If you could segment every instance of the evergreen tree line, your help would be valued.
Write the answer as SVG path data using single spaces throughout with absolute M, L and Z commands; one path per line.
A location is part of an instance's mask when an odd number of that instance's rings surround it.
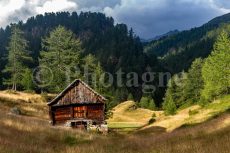
M 155 54 L 148 55 L 143 52 L 143 46 L 139 39 L 130 28 L 130 31 L 125 24 L 120 24 L 114 25 L 113 19 L 105 16 L 104 14 L 87 12 L 78 14 L 74 12 L 71 14 L 67 12 L 59 13 L 48 13 L 28 19 L 26 23 L 21 22 L 8 26 L 4 29 L 0 29 L 0 89 L 7 89 L 34 91 L 39 93 L 44 92 L 52 92 L 57 93 L 64 89 L 70 82 L 77 78 L 84 80 L 89 80 L 88 84 L 108 98 L 110 102 L 109 106 L 112 107 L 127 99 L 131 95 L 135 101 L 140 101 L 143 95 L 142 86 L 141 75 L 145 72 L 147 67 L 151 67 L 152 71 L 160 70 Z M 121 69 L 124 73 L 121 81 L 125 83 L 127 81 L 126 74 L 130 72 L 137 72 L 140 86 L 130 87 L 118 87 L 116 82 L 108 89 L 99 84 L 99 76 L 104 72 L 110 72 L 115 78 L 116 72 Z M 161 105 L 164 89 L 159 89 L 157 93 L 146 95 L 150 100 L 155 102 L 158 108 Z M 88 71 L 96 75 L 97 80 L 93 80 L 92 77 L 88 79 L 84 72 L 84 65 L 88 65 Z M 155 84 L 156 82 L 151 83 Z
M 183 72 L 179 74 L 174 75 L 169 82 L 164 101 L 163 105 L 164 111 L 165 109 L 166 114 L 175 114 L 177 109 L 181 107 L 196 104 L 201 104 L 203 105 L 216 99 L 224 95 L 230 94 L 230 40 L 229 33 L 223 31 L 219 36 L 216 41 L 213 47 L 213 50 L 209 56 L 205 59 L 198 58 L 193 62 L 191 67 L 187 73 Z
M 20 23 L 8 26 L 4 29 L 0 29 L 0 89 L 25 90 L 39 92 L 51 92 L 58 93 L 76 78 L 89 81 L 87 83 L 99 92 L 106 96 L 109 100 L 108 107 L 111 108 L 123 101 L 128 100 L 132 100 L 137 101 L 139 107 L 146 108 L 153 110 L 162 106 L 163 98 L 165 96 L 163 107 L 164 109 L 174 113 L 179 107 L 196 103 L 200 101 L 204 102 L 213 100 L 219 96 L 229 93 L 229 75 L 229 66 L 226 61 L 229 55 L 225 53 L 222 55 L 216 55 L 217 50 L 227 50 L 228 38 L 226 34 L 221 34 L 222 38 L 219 37 L 213 47 L 212 45 L 217 35 L 224 29 L 229 33 L 230 29 L 229 24 L 223 25 L 210 23 L 199 28 L 197 28 L 174 35 L 167 38 L 162 38 L 154 43 L 154 51 L 144 50 L 139 38 L 134 33 L 132 29 L 129 30 L 125 24 L 118 24 L 114 25 L 113 19 L 108 17 L 101 13 L 93 13 L 87 12 L 78 14 L 74 12 L 71 14 L 67 12 L 59 13 L 48 13 L 28 19 L 26 23 L 18 22 Z M 149 85 L 153 85 L 157 88 L 155 92 L 147 94 L 143 93 L 143 83 L 141 79 L 143 73 L 147 71 L 158 72 L 164 72 L 168 71 L 175 73 L 179 72 L 183 69 L 187 70 L 187 69 L 193 63 L 188 72 L 183 72 L 174 76 L 169 82 L 168 89 L 157 86 L 159 81 L 156 79 Z M 128 78 L 124 77 L 130 72 L 136 72 L 138 75 L 138 86 L 128 87 L 124 85 L 122 87 L 118 86 L 116 82 L 110 87 L 105 87 L 100 83 L 99 76 L 104 72 L 110 72 L 116 81 L 116 71 L 121 70 L 125 73 L 122 78 L 122 82 L 127 82 Z M 87 65 L 89 72 L 95 74 L 96 77 L 84 75 L 84 65 Z M 158 52 L 171 50 L 168 54 L 163 53 L 155 54 L 156 48 Z M 212 54 L 206 59 L 199 58 L 194 61 L 196 57 L 206 58 L 213 49 Z M 165 55 L 159 62 L 157 55 Z M 218 65 L 214 66 L 219 60 L 226 62 Z M 218 81 L 218 85 L 212 85 Z M 226 39 L 225 44 L 222 39 Z M 39 72 L 34 76 L 34 72 Z

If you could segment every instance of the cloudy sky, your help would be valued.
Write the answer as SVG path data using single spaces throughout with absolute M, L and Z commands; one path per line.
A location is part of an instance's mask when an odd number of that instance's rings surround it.
M 147 39 L 168 32 L 168 31 L 177 29 L 182 30 L 191 28 L 197 26 L 199 26 L 213 18 L 220 15 L 230 12 L 230 0 L 0 0 L 0 26 L 3 27 L 12 22 L 16 22 L 20 20 L 24 21 L 29 17 L 39 14 L 43 14 L 46 12 L 71 11 L 96 11 L 105 13 L 108 16 L 112 16 L 117 23 L 126 23 L 129 27 L 133 27 L 136 34 L 143 38 Z

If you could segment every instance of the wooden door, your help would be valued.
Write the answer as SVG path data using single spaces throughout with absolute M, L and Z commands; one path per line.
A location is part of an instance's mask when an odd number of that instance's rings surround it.
M 74 118 L 86 118 L 87 111 L 87 107 L 85 106 L 76 106 L 78 107 L 74 107 Z

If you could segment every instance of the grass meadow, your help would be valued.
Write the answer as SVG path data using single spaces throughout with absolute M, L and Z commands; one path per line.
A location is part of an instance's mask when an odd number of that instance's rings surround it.
M 194 126 L 180 128 L 170 133 L 165 132 L 164 129 L 153 127 L 141 131 L 128 134 L 110 133 L 106 136 L 93 133 L 88 133 L 81 131 L 50 126 L 47 120 L 42 120 L 31 117 L 9 115 L 2 112 L 0 114 L 0 152 L 3 153 L 79 153 L 87 153 L 91 152 L 98 153 L 153 153 L 217 153 L 229 153 L 230 147 L 230 126 L 219 128 L 220 123 L 223 122 L 230 118 L 230 114 L 226 113 L 205 123 Z
M 92 133 L 61 127 L 54 127 L 50 125 L 47 116 L 47 109 L 45 103 L 40 102 L 38 103 L 34 103 L 23 101 L 11 101 L 4 99 L 0 99 L 0 153 L 91 153 L 154 153 L 229 153 L 230 147 L 230 112 L 226 111 L 205 122 L 191 125 L 184 125 L 170 132 L 165 132 L 168 130 L 163 127 L 153 126 L 147 127 L 140 130 L 127 133 L 122 133 L 114 131 L 111 132 L 107 135 Z M 145 123 L 144 119 L 128 116 L 130 123 L 121 122 L 124 127 L 131 127 L 136 126 L 131 123 L 136 122 L 137 118 L 141 123 Z M 15 105 L 21 108 L 24 113 L 23 115 L 13 115 L 9 113 L 10 108 L 15 106 Z M 139 110 L 136 112 L 125 112 L 128 114 L 139 114 L 144 110 Z M 120 123 L 116 123 L 114 118 L 113 126 L 118 127 Z M 208 107 L 212 110 L 215 104 L 213 104 Z M 119 118 L 122 113 L 121 113 L 114 117 Z M 119 121 L 123 121 L 125 119 L 121 117 Z M 152 116 L 151 111 L 148 116 Z M 198 114 L 192 114 L 192 116 L 196 116 Z M 35 114 L 39 111 L 38 115 Z

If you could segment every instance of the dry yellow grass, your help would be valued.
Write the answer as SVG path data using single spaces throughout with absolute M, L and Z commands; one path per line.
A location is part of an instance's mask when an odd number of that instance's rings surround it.
M 226 96 L 222 98 L 221 99 L 207 105 L 208 106 L 203 107 L 196 105 L 183 109 L 178 111 L 176 115 L 170 116 L 165 116 L 164 114 L 160 114 L 162 115 L 156 117 L 156 122 L 143 128 L 144 129 L 152 127 L 161 127 L 166 129 L 166 131 L 170 132 L 184 125 L 191 125 L 201 123 L 206 121 L 216 116 L 217 115 L 222 113 L 230 109 L 230 96 Z M 226 121 L 225 125 L 227 126 L 230 125 L 229 122 Z M 197 112 L 191 115 L 190 112 Z
M 24 115 L 30 116 L 34 116 L 45 119 L 48 119 L 48 109 L 46 103 L 46 101 L 41 95 L 28 93 L 16 92 L 4 91 L 0 91 L 0 109 L 3 111 L 9 112 L 11 108 L 16 107 L 17 107 L 21 110 Z
M 41 95 L 28 93 L 19 92 L 5 91 L 0 91 L 0 97 L 6 99 L 10 101 L 22 101 L 30 103 L 44 103 L 45 101 L 45 100 Z
M 184 125 L 191 125 L 204 122 L 213 117 L 217 114 L 224 112 L 228 109 L 230 108 L 230 97 L 226 96 L 220 100 L 214 102 L 204 107 L 197 105 L 192 106 L 178 111 L 176 115 L 170 116 L 165 116 L 163 112 L 161 111 L 151 111 L 146 109 L 136 108 L 135 107 L 135 102 L 131 101 L 128 101 L 120 104 L 113 109 L 113 116 L 108 121 L 110 127 L 119 129 L 119 128 L 123 129 L 126 128 L 133 128 L 130 130 L 134 130 L 138 128 L 142 128 L 142 130 L 147 129 L 151 127 L 160 127 L 166 129 L 166 131 L 170 132 Z M 149 125 L 148 124 L 149 120 L 151 119 L 153 114 L 155 114 L 156 115 L 155 120 L 156 120 L 153 124 Z M 190 112 L 197 112 L 191 115 Z
M 220 153 L 227 153 L 230 149 L 229 142 L 230 144 L 230 126 L 225 126 L 224 128 L 220 126 L 230 119 L 230 114 L 228 113 L 202 124 L 192 127 L 187 127 L 176 130 L 170 133 L 166 133 L 162 130 L 155 127 L 136 133 L 125 135 L 111 133 L 107 136 L 99 135 L 76 130 L 50 126 L 47 120 L 40 119 L 34 117 L 9 115 L 0 110 L 0 152 L 3 153 L 79 153 L 77 152 L 86 153 L 92 152 L 99 153 L 176 153 Z
M 166 116 L 163 114 L 160 115 L 162 116 L 156 117 L 156 122 L 155 122 L 152 124 L 148 126 L 144 127 L 145 128 L 153 127 L 154 126 L 158 127 L 162 127 L 166 129 L 166 130 L 170 132 L 179 127 L 182 126 L 182 125 L 187 123 L 187 119 L 191 116 L 189 116 L 189 111 L 191 110 L 195 110 L 201 107 L 199 106 L 193 106 L 182 110 L 176 113 L 178 114 L 171 116 Z
M 120 104 L 113 109 L 113 114 L 112 116 L 108 121 L 109 126 L 115 128 L 129 128 L 127 127 L 133 128 L 131 127 L 136 128 L 141 127 L 147 124 L 148 124 L 149 120 L 151 119 L 154 112 L 146 109 L 138 108 L 134 107 L 136 106 L 135 102 L 131 101 L 127 101 Z
M 107 136 L 100 135 L 93 133 L 89 133 L 72 129 L 57 127 L 52 127 L 45 116 L 49 113 L 46 112 L 47 107 L 45 103 L 40 104 L 24 102 L 2 101 L 0 99 L 0 153 L 84 153 L 94 152 L 95 153 L 157 153 L 225 153 L 229 153 L 230 147 L 230 113 L 227 112 L 215 118 L 194 126 L 184 127 L 179 128 L 171 132 L 165 132 L 166 128 L 162 127 L 152 126 L 130 134 L 123 134 L 111 133 Z M 171 124 L 177 124 L 177 121 L 186 120 L 191 122 L 190 118 L 198 119 L 204 110 L 210 110 L 210 112 L 203 114 L 208 114 L 212 115 L 215 109 L 215 115 L 217 110 L 221 112 L 228 107 L 228 99 L 224 104 L 215 103 L 205 108 L 201 108 L 197 106 L 182 110 L 178 113 L 177 120 L 172 118 L 174 116 L 166 117 L 161 112 L 157 112 L 158 124 L 162 123 L 164 119 L 169 121 L 170 119 Z M 131 109 L 134 103 L 132 102 L 127 102 L 115 108 L 116 113 L 126 115 L 129 117 L 120 116 L 121 120 L 125 121 L 127 119 L 129 123 L 142 121 L 141 123 L 147 122 L 147 119 L 141 119 L 141 113 L 146 113 L 150 116 L 154 112 L 141 109 Z M 15 105 L 25 109 L 26 114 L 34 112 L 32 115 L 10 115 L 8 109 Z M 200 111 L 197 114 L 189 115 L 189 111 L 191 109 Z M 40 111 L 40 113 L 36 113 L 36 111 Z M 186 115 L 184 118 L 182 114 Z

